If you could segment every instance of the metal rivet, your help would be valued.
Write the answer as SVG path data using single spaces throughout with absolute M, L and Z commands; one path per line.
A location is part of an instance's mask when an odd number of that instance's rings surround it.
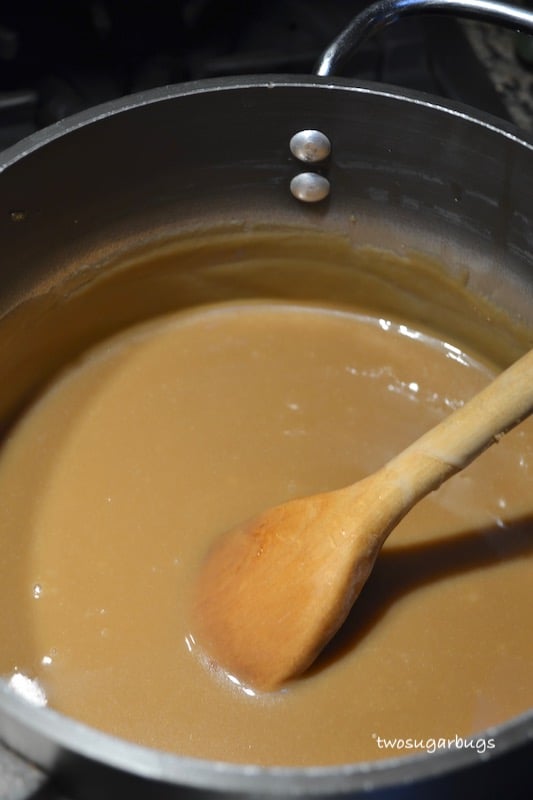
M 291 192 L 295 198 L 303 202 L 313 203 L 323 200 L 329 195 L 330 189 L 330 184 L 327 178 L 316 173 L 310 172 L 306 172 L 297 174 L 291 181 L 290 186 Z
M 289 144 L 291 152 L 296 158 L 303 162 L 314 163 L 325 160 L 331 154 L 331 143 L 327 136 L 320 131 L 316 130 L 302 130 L 292 136 Z

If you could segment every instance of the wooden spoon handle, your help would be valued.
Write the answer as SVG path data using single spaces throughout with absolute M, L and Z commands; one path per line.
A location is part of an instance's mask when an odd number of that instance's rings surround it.
M 421 437 L 386 465 L 385 471 L 395 475 L 411 505 L 444 482 L 448 477 L 464 468 L 484 450 L 526 417 L 533 411 L 533 349 L 498 376 L 495 380 L 466 403 Z

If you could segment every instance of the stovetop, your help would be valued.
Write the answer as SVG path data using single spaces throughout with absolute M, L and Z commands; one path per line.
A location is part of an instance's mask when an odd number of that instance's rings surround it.
M 254 0 L 253 4 L 240 0 L 77 0 L 20 0 L 0 7 L 0 151 L 42 127 L 96 104 L 142 90 L 189 80 L 248 74 L 310 74 L 318 56 L 354 14 L 369 3 L 365 0 Z M 533 39 L 473 22 L 463 23 L 436 17 L 407 19 L 371 40 L 355 55 L 344 74 L 423 91 L 462 102 L 512 122 L 524 130 L 533 131 Z M 0 800 L 69 800 L 36 768 L 0 746 Z M 531 796 L 520 791 L 531 791 L 531 771 L 520 762 L 510 764 L 514 777 L 504 794 L 508 797 Z M 419 792 L 404 788 L 397 797 L 424 797 Z
M 76 112 L 117 97 L 166 84 L 209 77 L 266 73 L 310 73 L 319 54 L 367 0 L 338 0 L 327 4 L 320 0 L 234 0 L 141 0 L 131 4 L 118 0 L 46 0 L 22 0 L 18 3 L 2 4 L 0 11 L 0 151 L 40 128 Z M 367 43 L 353 59 L 346 74 L 428 92 L 461 101 L 511 121 L 525 129 L 533 130 L 533 46 L 529 37 L 475 23 L 462 24 L 447 18 L 407 18 Z

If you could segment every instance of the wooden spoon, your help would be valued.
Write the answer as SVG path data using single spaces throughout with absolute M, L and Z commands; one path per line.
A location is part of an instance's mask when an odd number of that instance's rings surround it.
M 533 410 L 533 349 L 500 375 L 492 383 L 372 475 L 346 488 L 292 501 L 265 512 L 219 538 L 199 573 L 193 616 L 196 642 L 220 667 L 248 687 L 269 691 L 306 670 L 344 621 L 370 573 L 384 542 L 395 526 L 417 502 L 463 468 Z

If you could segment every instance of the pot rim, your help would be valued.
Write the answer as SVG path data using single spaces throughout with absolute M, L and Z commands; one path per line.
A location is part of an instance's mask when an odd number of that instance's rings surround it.
M 516 747 L 533 741 L 533 709 L 503 723 L 472 735 L 461 737 L 463 744 L 435 750 L 380 760 L 327 766 L 289 767 L 266 767 L 201 759 L 158 750 L 124 740 L 67 717 L 52 709 L 36 707 L 19 696 L 0 678 L 0 713 L 54 747 L 53 754 L 46 748 L 46 764 L 36 751 L 31 755 L 42 767 L 52 768 L 66 755 L 74 755 L 134 776 L 174 786 L 184 786 L 222 791 L 249 792 L 278 796 L 293 794 L 317 795 L 382 789 L 395 785 L 409 785 L 499 757 Z M 485 743 L 483 752 L 478 752 L 475 744 L 481 741 Z M 4 733 L 5 726 L 0 718 L 0 734 Z M 486 750 L 486 744 L 492 740 L 495 745 Z M 8 734 L 6 743 L 18 749 L 11 741 Z M 475 743 L 467 747 L 465 741 Z
M 16 743 L 22 741 L 21 730 L 32 733 L 34 738 L 32 757 L 42 766 L 51 770 L 64 755 L 79 757 L 137 776 L 175 786 L 184 785 L 207 789 L 282 796 L 303 794 L 312 795 L 373 790 L 393 785 L 410 784 L 492 759 L 533 740 L 533 709 L 502 724 L 464 738 L 472 741 L 494 739 L 495 747 L 482 753 L 471 747 L 454 747 L 381 760 L 323 767 L 264 767 L 204 760 L 160 751 L 126 741 L 97 730 L 48 708 L 38 708 L 16 695 L 0 677 L 0 738 L 15 749 L 25 750 Z M 333 89 L 377 97 L 430 109 L 491 131 L 533 152 L 533 135 L 518 130 L 514 125 L 460 103 L 445 101 L 425 93 L 382 84 L 339 78 L 271 75 L 202 80 L 163 87 L 110 101 L 73 115 L 33 134 L 0 153 L 0 173 L 52 142 L 99 121 L 140 107 L 193 95 L 206 95 L 223 91 L 285 88 L 326 91 Z
M 359 94 L 370 95 L 435 110 L 492 131 L 528 149 L 533 151 L 533 133 L 522 131 L 512 123 L 457 101 L 445 100 L 424 92 L 371 81 L 356 81 L 346 78 L 334 77 L 275 75 L 253 75 L 222 78 L 212 78 L 169 85 L 125 96 L 92 107 L 61 120 L 26 137 L 15 144 L 0 152 L 0 173 L 40 148 L 74 131 L 112 116 L 155 103 L 177 99 L 181 97 L 229 91 L 264 88 L 271 90 L 279 88 L 308 89 L 327 91 L 334 89 Z

